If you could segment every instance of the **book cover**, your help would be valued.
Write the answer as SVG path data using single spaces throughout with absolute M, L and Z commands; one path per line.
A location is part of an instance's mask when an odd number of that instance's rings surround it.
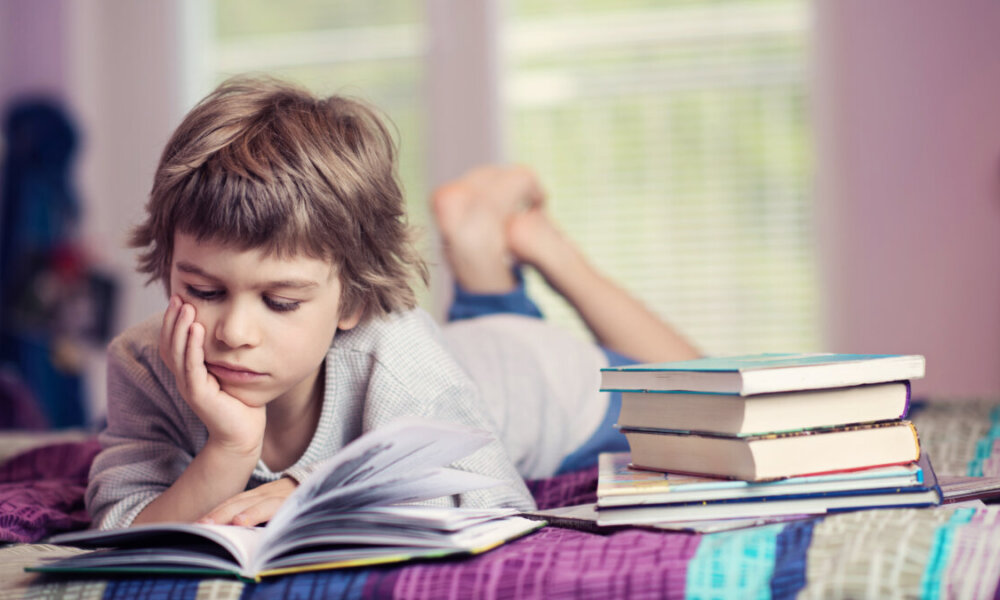
M 1000 500 L 1000 477 L 965 476 L 943 475 L 938 478 L 944 499 L 944 503 L 948 504 L 973 500 L 980 500 L 990 503 Z
M 864 490 L 832 490 L 821 493 L 797 494 L 771 497 L 728 499 L 713 501 L 698 501 L 679 504 L 656 504 L 610 507 L 598 507 L 598 524 L 602 526 L 614 526 L 716 519 L 742 519 L 772 517 L 787 515 L 815 515 L 864 509 L 937 506 L 943 502 L 942 493 L 929 458 L 926 454 L 920 458 L 919 466 L 923 475 L 923 481 L 909 486 L 879 488 Z
M 706 501 L 770 498 L 795 495 L 799 496 L 848 491 L 908 487 L 922 483 L 923 473 L 919 463 L 836 472 L 822 475 L 791 477 L 774 481 L 754 483 L 740 480 L 713 478 L 638 469 L 632 467 L 629 452 L 600 454 L 597 493 L 597 506 L 602 507 L 655 504 L 670 504 Z
M 737 435 L 827 427 L 906 418 L 909 409 L 911 393 L 909 381 L 902 381 L 838 388 L 761 394 L 748 396 L 699 392 L 653 391 L 645 392 L 623 392 L 618 426 L 624 428 L 652 428 L 677 431 L 706 432 Z
M 896 420 L 830 428 L 741 436 L 701 433 L 696 434 L 644 429 L 621 429 L 628 441 L 634 466 L 641 469 L 752 481 L 759 481 L 909 463 L 917 460 L 921 452 L 915 427 L 908 421 Z
M 629 365 L 603 368 L 601 372 L 601 390 L 609 391 L 684 391 L 750 395 L 767 393 L 854 386 L 875 383 L 910 380 L 923 377 L 925 370 L 925 358 L 919 355 L 899 355 L 770 353 L 724 357 L 712 357 L 683 361 Z
M 405 504 L 438 498 L 503 484 L 494 478 L 446 467 L 491 441 L 489 433 L 451 424 L 412 418 L 400 420 L 362 436 L 320 465 L 298 486 L 264 527 L 175 523 L 152 524 L 114 530 L 73 532 L 54 536 L 48 542 L 99 549 L 33 567 L 28 570 L 55 573 L 103 573 L 158 572 L 232 575 L 250 581 L 286 573 L 377 564 L 483 552 L 540 527 L 545 524 L 518 517 L 513 509 L 485 509 L 447 508 Z

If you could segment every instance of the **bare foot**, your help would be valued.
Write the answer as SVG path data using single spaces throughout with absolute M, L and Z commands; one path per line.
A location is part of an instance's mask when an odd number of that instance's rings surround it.
M 513 289 L 516 283 L 510 269 L 514 259 L 507 242 L 507 225 L 512 216 L 528 207 L 541 203 L 543 195 L 534 175 L 530 170 L 520 167 L 490 167 L 473 169 L 457 180 L 441 186 L 432 196 L 432 207 L 442 239 L 445 253 L 455 276 L 462 287 L 469 291 L 479 293 L 502 293 Z

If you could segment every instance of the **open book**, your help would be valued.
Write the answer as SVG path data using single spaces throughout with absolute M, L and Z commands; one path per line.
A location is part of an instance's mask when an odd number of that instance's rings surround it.
M 143 525 L 125 529 L 74 532 L 53 536 L 49 542 L 102 549 L 30 568 L 34 571 L 68 573 L 182 573 L 229 574 L 257 582 L 263 577 L 294 572 L 376 564 L 485 551 L 541 527 L 541 523 L 517 517 L 515 509 L 475 509 L 407 504 L 503 484 L 495 478 L 445 467 L 490 442 L 489 434 L 452 424 L 415 419 L 403 419 L 362 436 L 316 468 L 263 527 L 170 523 Z

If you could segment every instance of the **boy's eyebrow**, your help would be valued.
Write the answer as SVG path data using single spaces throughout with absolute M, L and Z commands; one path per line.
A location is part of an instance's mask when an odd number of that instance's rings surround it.
M 278 280 L 265 283 L 257 287 L 264 288 L 290 288 L 303 289 L 307 288 L 318 287 L 318 283 L 314 281 L 305 279 L 291 279 L 287 280 Z M 215 281 L 220 281 L 218 278 L 206 272 L 197 266 L 193 264 L 183 261 L 176 262 L 176 267 L 179 271 L 196 275 Z

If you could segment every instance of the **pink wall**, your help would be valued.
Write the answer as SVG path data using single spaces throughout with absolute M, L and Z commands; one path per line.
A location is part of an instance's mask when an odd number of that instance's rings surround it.
M 160 151 L 185 110 L 185 76 L 193 70 L 186 60 L 197 60 L 196 47 L 185 38 L 187 9 L 203 10 L 208 3 L 181 1 L 137 2 L 133 0 L 0 0 L 0 109 L 9 98 L 47 91 L 64 100 L 82 133 L 82 149 L 76 167 L 77 194 L 87 203 L 83 221 L 83 241 L 95 262 L 120 282 L 120 307 L 115 330 L 139 321 L 165 305 L 164 293 L 159 286 L 144 287 L 144 278 L 134 272 L 134 252 L 124 247 L 125 231 L 139 220 Z M 103 413 L 105 360 L 103 349 L 95 348 L 85 356 L 91 416 L 96 419 Z
M 41 93 L 54 97 L 64 97 L 66 93 L 68 69 L 67 60 L 67 30 L 63 0 L 4 0 L 0 5 L 0 80 L 0 106 L 5 106 L 7 100 L 25 94 Z
M 1000 394 L 1000 3 L 990 0 L 816 1 L 817 50 L 816 114 L 819 133 L 818 174 L 819 226 L 824 238 L 825 294 L 829 346 L 833 351 L 919 353 L 927 356 L 928 376 L 916 386 L 916 393 L 959 398 Z

